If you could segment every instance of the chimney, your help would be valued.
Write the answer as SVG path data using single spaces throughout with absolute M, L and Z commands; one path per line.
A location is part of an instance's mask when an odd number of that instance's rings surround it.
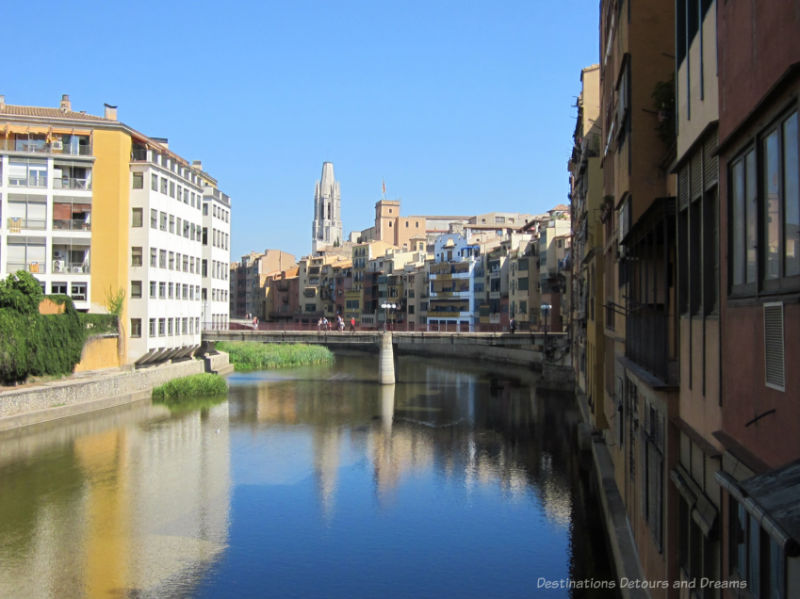
M 202 171 L 202 161 L 198 160 L 193 160 L 192 163 L 192 167 L 200 171 Z
M 104 115 L 105 120 L 110 120 L 117 121 L 117 107 L 106 103 L 104 105 L 105 110 Z
M 63 94 L 61 100 L 60 105 L 60 109 L 65 112 L 71 111 L 71 104 L 70 99 L 68 94 Z
M 5 108 L 6 103 L 5 102 L 5 97 L 4 95 L 0 95 L 0 110 L 4 110 Z

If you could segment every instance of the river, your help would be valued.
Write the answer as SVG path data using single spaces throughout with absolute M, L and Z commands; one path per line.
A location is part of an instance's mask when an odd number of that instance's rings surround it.
M 397 359 L 397 385 L 378 386 L 376 355 L 339 353 L 331 366 L 230 375 L 227 401 L 174 414 L 158 405 L 139 404 L 0 437 L 0 597 L 126 597 L 130 598 L 357 597 L 614 597 L 610 592 L 562 588 L 567 581 L 613 581 L 587 456 L 576 449 L 577 410 L 572 396 L 539 388 L 534 374 L 490 365 L 402 356 Z

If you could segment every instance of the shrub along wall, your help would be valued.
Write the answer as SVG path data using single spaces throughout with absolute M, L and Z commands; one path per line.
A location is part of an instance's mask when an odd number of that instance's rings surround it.
M 0 381 L 7 384 L 25 380 L 30 375 L 60 375 L 72 373 L 75 365 L 80 359 L 82 349 L 87 337 L 87 323 L 75 309 L 71 299 L 65 296 L 50 296 L 52 302 L 65 305 L 62 314 L 39 314 L 39 305 L 43 298 L 41 287 L 34 277 L 25 271 L 18 271 L 0 282 Z M 98 319 L 92 314 L 92 326 L 100 329 L 108 326 L 110 316 L 104 315 Z

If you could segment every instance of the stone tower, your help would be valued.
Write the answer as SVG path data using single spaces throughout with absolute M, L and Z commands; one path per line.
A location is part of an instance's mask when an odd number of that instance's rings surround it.
M 342 243 L 341 201 L 339 184 L 334 178 L 334 171 L 332 162 L 323 162 L 321 178 L 316 184 L 314 202 L 314 219 L 312 227 L 312 253 L 324 247 Z

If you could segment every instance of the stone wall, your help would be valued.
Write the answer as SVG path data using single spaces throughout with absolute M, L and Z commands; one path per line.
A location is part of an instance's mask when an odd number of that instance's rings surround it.
M 74 376 L 67 380 L 50 382 L 17 390 L 11 390 L 0 393 L 0 431 L 36 424 L 91 411 L 121 405 L 142 399 L 149 399 L 152 388 L 172 379 L 204 372 L 204 360 L 195 359 L 134 370 L 118 370 Z

